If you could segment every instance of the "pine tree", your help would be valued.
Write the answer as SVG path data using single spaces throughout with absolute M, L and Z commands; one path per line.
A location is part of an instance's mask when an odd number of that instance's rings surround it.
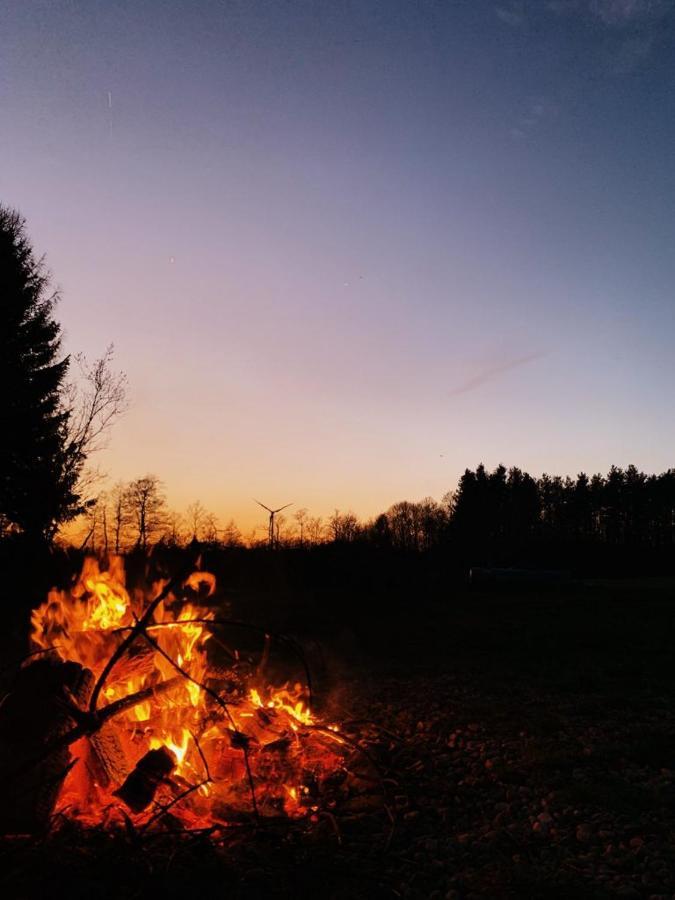
M 49 292 L 49 278 L 41 259 L 36 258 L 26 235 L 24 219 L 16 212 L 0 205 L 0 420 L 2 427 L 0 446 L 0 517 L 6 529 L 17 530 L 34 539 L 50 540 L 58 524 L 79 511 L 75 490 L 80 460 L 72 458 L 73 449 L 68 439 L 69 410 L 62 400 L 70 359 L 61 353 L 61 328 L 52 315 L 59 295 Z

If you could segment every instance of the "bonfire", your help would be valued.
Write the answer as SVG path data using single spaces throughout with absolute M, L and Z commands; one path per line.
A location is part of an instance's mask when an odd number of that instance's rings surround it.
M 257 820 L 313 818 L 323 814 L 326 791 L 346 777 L 346 759 L 355 743 L 334 724 L 321 722 L 311 710 L 311 685 L 308 677 L 274 685 L 267 672 L 274 639 L 264 634 L 262 651 L 256 656 L 240 653 L 228 643 L 229 634 L 246 625 L 217 617 L 211 598 L 216 588 L 214 575 L 199 570 L 184 578 L 155 583 L 149 591 L 127 589 L 123 560 L 114 556 L 103 570 L 96 558 L 87 558 L 80 576 L 69 590 L 52 590 L 44 603 L 31 614 L 31 651 L 0 711 L 0 761 L 6 789 L 13 793 L 2 814 L 5 831 L 34 831 L 60 820 L 74 820 L 88 827 L 222 829 L 251 816 Z

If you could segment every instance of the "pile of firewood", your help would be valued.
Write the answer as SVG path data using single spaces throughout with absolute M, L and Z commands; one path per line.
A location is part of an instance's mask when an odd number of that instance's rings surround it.
M 119 785 L 116 793 L 133 812 L 140 812 L 151 804 L 158 786 L 173 771 L 175 760 L 168 750 L 150 751 L 129 771 L 111 721 L 116 715 L 145 700 L 156 690 L 166 690 L 175 680 L 161 684 L 155 689 L 147 689 L 92 713 L 88 708 L 95 682 L 92 672 L 76 663 L 60 660 L 54 653 L 28 663 L 19 670 L 11 688 L 0 706 L 0 832 L 5 833 L 38 833 L 48 828 L 60 790 L 66 776 L 76 760 L 71 748 L 78 740 L 78 754 L 84 754 L 86 766 L 96 783 L 104 787 Z

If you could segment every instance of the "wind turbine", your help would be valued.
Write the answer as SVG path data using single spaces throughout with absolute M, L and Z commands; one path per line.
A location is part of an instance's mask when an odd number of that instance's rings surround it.
M 271 509 L 264 504 L 254 498 L 254 502 L 255 502 L 269 512 L 269 527 L 268 536 L 270 549 L 274 547 L 275 538 L 274 527 L 274 519 L 275 515 L 293 504 L 292 502 L 276 509 Z

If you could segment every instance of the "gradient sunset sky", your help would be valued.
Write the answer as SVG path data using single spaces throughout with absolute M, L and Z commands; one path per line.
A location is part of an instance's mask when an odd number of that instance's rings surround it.
M 110 341 L 130 382 L 131 410 L 117 425 L 100 462 L 114 481 L 156 472 L 178 509 L 198 498 L 224 520 L 233 516 L 246 528 L 264 520 L 251 497 L 275 506 L 292 501 L 324 516 L 337 507 L 368 516 L 403 498 L 442 497 L 467 465 L 518 465 L 534 474 L 607 470 L 612 463 L 659 471 L 675 465 L 675 3 L 668 0 L 409 0 L 197 0 L 150 2 L 5 0 L 0 7 L 0 200 L 23 211 L 37 252 L 43 253 L 63 296 L 58 309 L 67 351 L 99 356 Z

